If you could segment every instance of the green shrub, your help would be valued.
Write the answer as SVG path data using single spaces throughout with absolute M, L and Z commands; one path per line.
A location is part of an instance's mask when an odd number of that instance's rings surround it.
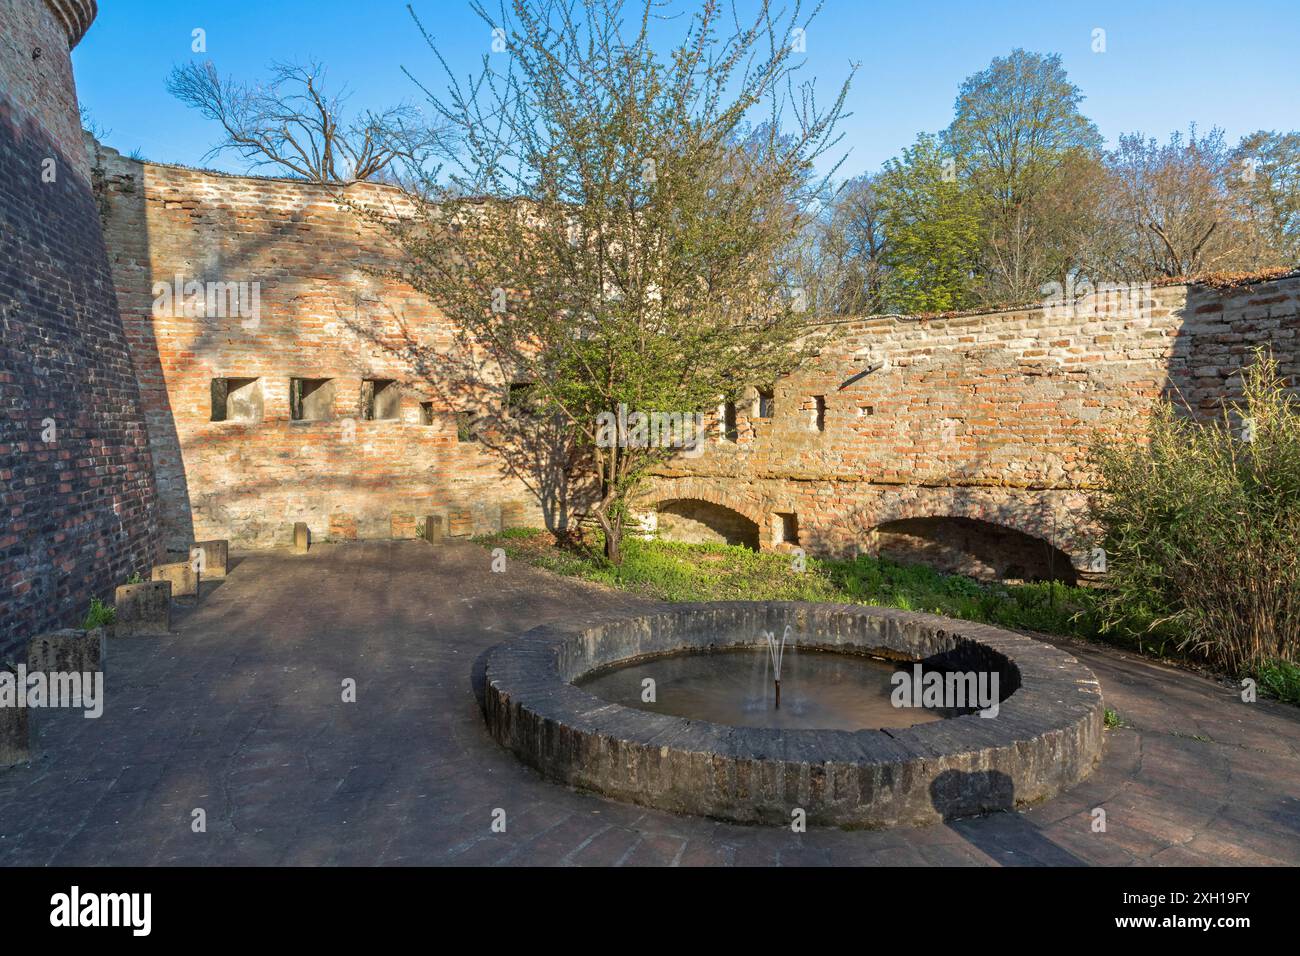
M 1108 630 L 1142 629 L 1233 675 L 1272 661 L 1300 663 L 1300 406 L 1284 385 L 1273 357 L 1261 352 L 1243 372 L 1243 401 L 1226 408 L 1222 422 L 1197 423 L 1166 401 L 1157 407 L 1141 440 L 1108 440 L 1094 446 L 1093 454 L 1103 489 L 1092 501 L 1093 516 L 1103 530 L 1101 542 L 1107 553 L 1108 586 L 1098 609 Z
M 1257 680 L 1260 689 L 1270 696 L 1289 703 L 1300 705 L 1300 666 L 1280 660 L 1264 662 L 1258 669 Z
M 98 598 L 92 598 L 89 610 L 82 624 L 83 630 L 91 630 L 99 627 L 111 625 L 115 622 L 116 612 L 115 607 L 102 601 Z

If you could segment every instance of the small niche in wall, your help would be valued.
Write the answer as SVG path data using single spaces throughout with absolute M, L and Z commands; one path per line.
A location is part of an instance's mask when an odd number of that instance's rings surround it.
M 756 418 L 769 419 L 773 417 L 775 408 L 774 389 L 771 387 L 757 387 Z
M 396 420 L 400 418 L 400 388 L 396 380 L 378 379 L 364 379 L 361 386 L 360 407 L 360 416 L 363 421 L 380 420 Z
M 772 526 L 773 532 L 773 544 L 782 544 L 799 545 L 798 519 L 796 513 L 774 513 Z
M 253 422 L 260 421 L 263 416 L 263 400 L 260 379 L 227 377 L 211 379 L 211 421 Z
M 723 403 L 721 410 L 721 439 L 726 442 L 735 443 L 738 439 L 737 404 L 733 399 Z
M 421 401 L 420 408 L 419 423 L 423 426 L 432 426 L 435 421 L 433 401 Z
M 333 379 L 290 378 L 290 408 L 292 421 L 320 421 L 331 420 L 333 416 L 335 387 Z
M 456 418 L 457 441 L 463 443 L 479 442 L 476 417 L 474 413 L 469 411 L 457 411 Z
M 826 411 L 826 400 L 824 395 L 813 396 L 813 403 L 811 419 L 811 426 L 813 430 L 820 432 L 825 431 Z

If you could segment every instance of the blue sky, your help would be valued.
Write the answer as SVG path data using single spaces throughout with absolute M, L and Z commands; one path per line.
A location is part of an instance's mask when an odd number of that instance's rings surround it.
M 1179 3 L 1109 2 L 874 2 L 870 0 L 828 0 L 807 34 L 808 75 L 815 75 L 823 97 L 839 87 L 851 62 L 859 62 L 840 151 L 849 153 L 842 176 L 874 170 L 922 132 L 946 127 L 961 80 L 1016 47 L 1061 54 L 1065 68 L 1086 97 L 1082 107 L 1112 145 L 1120 133 L 1139 131 L 1162 137 L 1195 121 L 1202 129 L 1221 125 L 1231 142 L 1253 129 L 1300 129 L 1300 16 L 1294 0 L 1237 5 L 1196 0 Z M 210 57 L 223 74 L 255 80 L 269 61 L 317 58 L 328 66 L 333 83 L 347 82 L 355 107 L 381 108 L 398 101 L 418 102 L 418 91 L 399 69 L 404 65 L 427 82 L 441 83 L 440 73 L 399 0 L 104 0 L 95 24 L 73 54 L 80 100 L 114 148 L 158 161 L 243 171 L 243 161 L 231 153 L 205 162 L 202 157 L 218 136 L 216 128 L 166 94 L 164 81 L 173 64 Z M 464 0 L 416 0 L 414 5 L 460 75 L 475 69 L 492 38 Z M 207 54 L 191 53 L 192 29 L 206 30 Z M 1106 30 L 1106 52 L 1091 51 L 1095 28 Z M 693 10 L 694 3 L 676 2 L 672 10 Z

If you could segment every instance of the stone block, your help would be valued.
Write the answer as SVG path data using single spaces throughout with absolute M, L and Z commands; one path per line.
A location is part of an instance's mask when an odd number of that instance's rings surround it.
M 201 578 L 207 580 L 222 579 L 227 575 L 229 548 L 228 541 L 224 539 L 213 539 L 194 543 L 191 552 L 191 561 L 197 560 L 201 562 L 199 568 Z
M 424 517 L 423 534 L 424 539 L 432 543 L 437 543 L 444 539 L 446 530 L 443 516 L 440 514 L 432 514 Z
M 305 554 L 309 550 L 310 544 L 310 531 L 306 522 L 295 522 L 293 532 L 294 536 L 293 543 L 293 553 L 300 554 Z
M 343 513 L 337 513 L 330 515 L 328 535 L 330 539 L 335 541 L 346 540 L 358 540 L 358 523 L 355 515 Z
M 449 508 L 447 535 L 451 537 L 469 537 L 473 531 L 474 518 L 472 510 L 468 508 Z
M 30 758 L 30 738 L 28 714 L 27 708 L 2 706 L 0 710 L 0 768 L 8 767 L 28 762 Z
M 31 640 L 28 647 L 27 669 L 29 673 L 39 672 L 48 673 L 94 672 L 103 670 L 105 657 L 105 631 L 102 627 L 87 631 L 76 629 L 63 629 L 39 635 Z
M 115 593 L 116 618 L 113 628 L 114 636 L 165 635 L 169 633 L 170 623 L 171 581 L 160 580 L 143 583 L 119 586 Z
M 172 598 L 187 597 L 196 597 L 198 593 L 198 575 L 191 563 L 188 559 L 182 562 L 174 562 L 154 566 L 151 575 L 151 581 L 165 581 L 171 584 L 171 594 Z

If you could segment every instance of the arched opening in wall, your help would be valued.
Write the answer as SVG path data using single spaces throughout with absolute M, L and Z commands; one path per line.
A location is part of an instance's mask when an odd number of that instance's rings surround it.
M 744 546 L 755 550 L 759 549 L 759 528 L 756 523 L 732 509 L 699 499 L 680 499 L 661 503 L 658 508 L 657 523 L 658 536 L 663 540 L 689 543 L 721 543 Z
M 921 517 L 885 522 L 874 530 L 874 549 L 879 556 L 903 563 L 923 564 L 944 572 L 959 573 L 986 580 L 1038 581 L 1057 580 L 1073 585 L 1077 583 L 1077 574 L 1068 555 L 1045 540 L 999 524 L 962 517 Z

